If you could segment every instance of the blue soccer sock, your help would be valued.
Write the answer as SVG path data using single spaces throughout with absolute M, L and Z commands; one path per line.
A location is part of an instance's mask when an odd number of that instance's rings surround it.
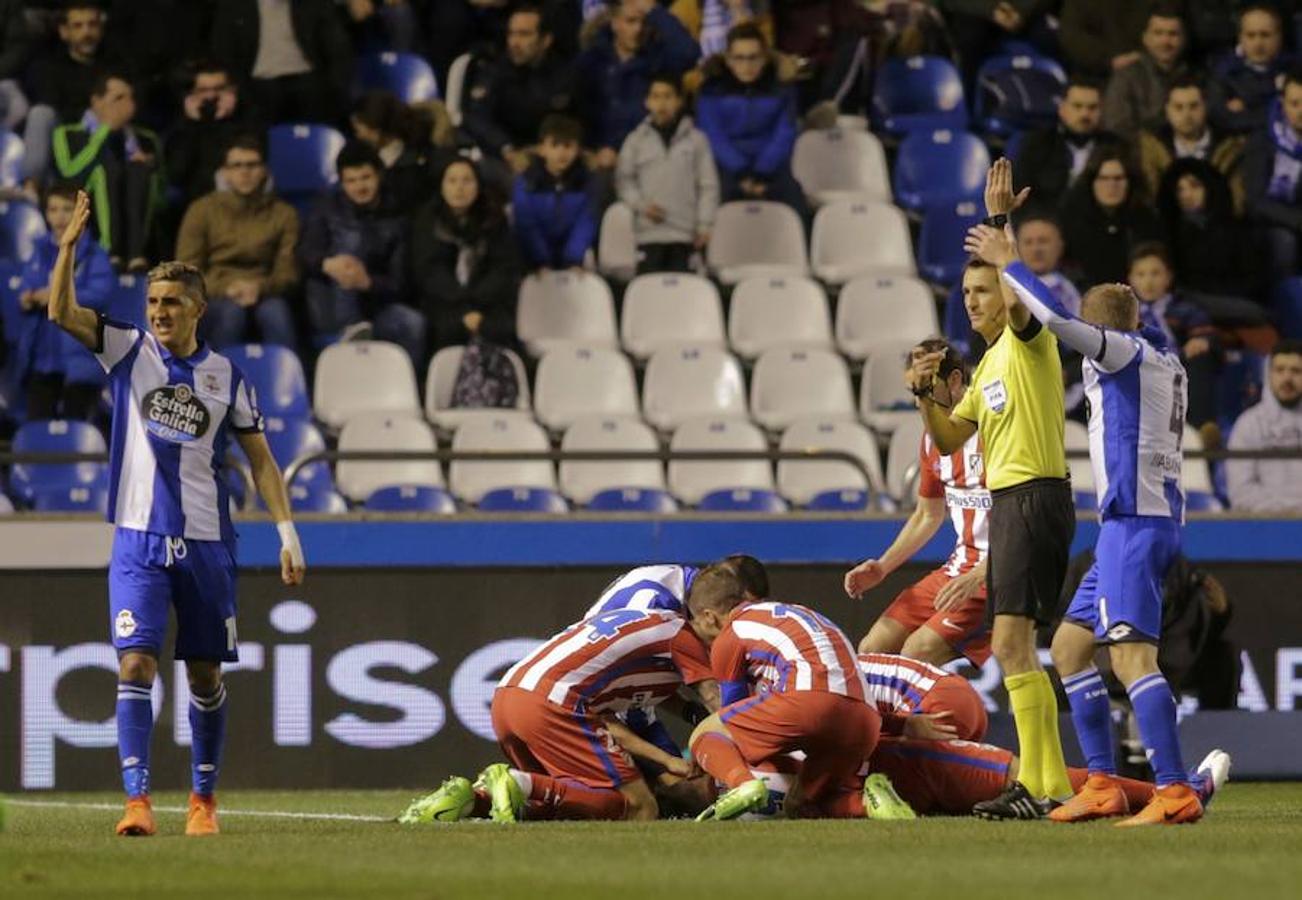
M 1154 672 L 1138 679 L 1127 688 L 1135 714 L 1140 734 L 1154 772 L 1155 782 L 1159 787 L 1188 781 L 1188 775 L 1183 764 L 1178 738 L 1176 705 L 1168 683 L 1160 672 Z
M 130 798 L 148 794 L 150 787 L 149 755 L 153 720 L 150 685 L 138 682 L 120 681 L 118 685 L 116 708 L 116 723 L 119 753 L 124 791 Z
M 1070 705 L 1072 717 L 1080 746 L 1090 772 L 1115 775 L 1116 771 L 1109 701 L 1106 688 L 1095 666 L 1090 667 L 1073 675 L 1061 678 Z
M 191 692 L 189 714 L 192 739 L 191 759 L 192 771 L 192 789 L 194 793 L 205 796 L 213 795 L 218 778 L 221 756 L 223 747 L 227 709 L 227 691 L 224 683 L 220 683 L 214 693 L 203 698 Z

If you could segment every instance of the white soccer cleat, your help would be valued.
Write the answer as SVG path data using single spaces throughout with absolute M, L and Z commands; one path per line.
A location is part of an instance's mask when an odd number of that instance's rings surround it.
M 1194 771 L 1205 776 L 1210 780 L 1213 794 L 1221 790 L 1228 780 L 1232 764 L 1232 757 L 1222 749 L 1212 749 Z

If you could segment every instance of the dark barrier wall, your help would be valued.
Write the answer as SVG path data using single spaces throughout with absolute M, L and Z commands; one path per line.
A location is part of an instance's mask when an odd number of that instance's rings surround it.
M 304 588 L 287 592 L 270 573 L 244 575 L 238 624 L 242 663 L 228 674 L 231 701 L 230 734 L 222 784 L 229 787 L 387 787 L 429 785 L 451 771 L 472 772 L 492 758 L 487 705 L 499 673 L 539 640 L 578 618 L 619 568 L 444 569 L 317 569 Z M 108 632 L 103 573 L 7 573 L 0 576 L 0 789 L 105 789 L 117 786 L 113 718 L 115 663 Z M 1302 698 L 1302 618 L 1295 564 L 1209 564 L 1238 605 L 1231 635 L 1247 652 L 1240 704 L 1255 710 L 1290 709 Z M 840 593 L 842 566 L 774 566 L 774 595 L 816 605 L 858 638 L 896 590 L 928 569 L 922 565 L 898 572 L 866 602 L 851 602 Z M 155 783 L 161 790 L 188 785 L 188 730 L 184 704 L 173 704 L 184 674 L 168 661 L 163 664 L 154 744 Z M 997 670 L 968 672 L 994 709 L 1003 702 Z M 1302 758 L 1295 746 L 1282 749 L 1302 778 Z

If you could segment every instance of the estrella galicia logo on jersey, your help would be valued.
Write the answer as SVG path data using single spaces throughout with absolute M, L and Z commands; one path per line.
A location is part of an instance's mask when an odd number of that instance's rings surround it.
M 142 400 L 142 415 L 147 429 L 157 437 L 175 443 L 187 443 L 197 440 L 206 433 L 211 423 L 211 414 L 187 384 L 161 386 L 146 394 Z

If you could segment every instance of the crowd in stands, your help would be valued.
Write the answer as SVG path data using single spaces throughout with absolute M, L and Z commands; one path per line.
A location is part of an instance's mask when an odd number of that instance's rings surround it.
M 0 191 L 8 205 L 35 204 L 49 229 L 0 273 L 15 280 L 3 314 L 8 419 L 95 418 L 104 377 L 86 353 L 44 323 L 45 283 L 77 188 L 92 195 L 92 234 L 79 250 L 78 301 L 108 313 L 118 281 L 173 257 L 200 267 L 210 296 L 201 336 L 219 350 L 252 341 L 293 348 L 310 372 L 316 355 L 337 341 L 373 338 L 398 344 L 422 373 L 437 350 L 477 342 L 520 351 L 516 309 L 523 282 L 544 272 L 595 272 L 606 212 L 621 203 L 631 220 L 635 273 L 714 273 L 707 264 L 718 212 L 728 203 L 774 201 L 792 209 L 808 234 L 822 201 L 792 165 L 801 133 L 873 127 L 892 161 L 914 132 L 943 144 L 966 127 L 1013 161 L 1017 186 L 1032 189 L 1014 221 L 1023 257 L 1071 309 L 1094 283 L 1129 282 L 1143 302 L 1143 319 L 1180 347 L 1189 377 L 1188 419 L 1206 447 L 1302 447 L 1300 358 L 1289 338 L 1302 338 L 1302 69 L 1296 67 L 1302 7 L 1293 0 L 255 0 L 0 0 L 0 137 L 22 150 L 0 169 Z M 276 171 L 270 132 L 309 124 L 338 132 L 317 189 L 302 191 Z M 886 71 L 928 72 L 923 60 L 955 73 L 940 106 L 899 127 L 884 104 Z M 1281 509 L 1274 481 L 1302 463 L 1232 462 L 1226 492 L 1236 508 Z M 367 80 L 367 65 L 384 56 L 416 59 L 435 87 L 405 95 Z M 1066 359 L 1069 414 L 1083 420 L 1078 364 Z M 980 353 L 958 310 L 941 310 L 950 337 Z M 938 198 L 965 217 L 980 195 Z M 933 196 L 911 223 L 940 214 Z M 932 282 L 938 299 L 951 293 L 952 279 Z

